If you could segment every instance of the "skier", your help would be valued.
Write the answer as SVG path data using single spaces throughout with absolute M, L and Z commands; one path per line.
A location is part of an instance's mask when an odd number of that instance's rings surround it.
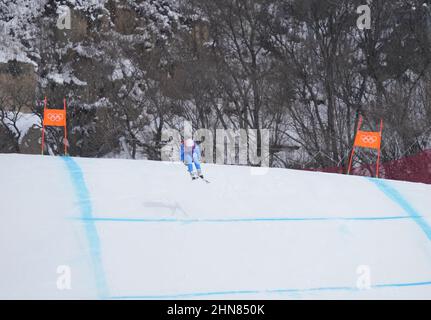
M 205 178 L 202 174 L 200 162 L 200 155 L 201 157 L 200 150 L 199 146 L 191 139 L 187 139 L 181 143 L 181 159 L 188 168 L 188 172 L 189 172 L 193 180 L 199 177 L 203 179 Z M 193 168 L 193 162 L 197 171 L 197 175 L 195 175 Z

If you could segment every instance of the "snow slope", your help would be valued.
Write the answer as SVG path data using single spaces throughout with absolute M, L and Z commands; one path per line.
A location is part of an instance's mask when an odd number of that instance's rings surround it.
M 335 299 L 431 298 L 431 186 L 427 185 L 282 169 L 269 169 L 258 174 L 249 167 L 204 165 L 204 170 L 211 183 L 190 180 L 183 164 L 147 161 L 93 159 L 19 155 L 0 155 L 0 212 L 2 220 L 0 227 L 0 298 L 24 298 L 147 299 L 210 299 Z M 71 268 L 71 290 L 59 290 L 56 284 L 61 275 L 56 268 L 64 265 Z M 369 270 L 370 288 L 356 286 L 364 270 Z

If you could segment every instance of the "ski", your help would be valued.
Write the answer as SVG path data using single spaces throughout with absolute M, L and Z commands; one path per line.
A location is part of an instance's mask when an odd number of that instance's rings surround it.
M 200 179 L 206 182 L 207 184 L 211 182 L 203 177 L 199 176 L 192 176 L 192 181 Z
M 207 183 L 210 183 L 210 181 L 209 181 L 203 177 L 198 177 Z

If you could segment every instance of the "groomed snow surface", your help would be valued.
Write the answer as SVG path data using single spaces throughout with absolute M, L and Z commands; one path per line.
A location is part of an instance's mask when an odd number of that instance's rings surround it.
M 53 299 L 296 299 L 431 299 L 431 186 L 427 185 L 358 177 L 281 169 L 264 169 L 256 171 L 248 167 L 203 164 L 204 173 L 211 182 L 191 181 L 182 163 L 19 155 L 0 155 L 0 215 L 0 298 Z M 60 266 L 70 267 L 70 289 L 60 290 L 57 286 L 60 277 L 65 276 Z

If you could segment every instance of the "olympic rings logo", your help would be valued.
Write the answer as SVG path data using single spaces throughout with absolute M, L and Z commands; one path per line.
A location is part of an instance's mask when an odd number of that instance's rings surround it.
M 55 122 L 59 122 L 63 120 L 63 115 L 61 114 L 49 113 L 47 117 L 50 121 Z
M 361 137 L 361 141 L 366 144 L 373 144 L 377 142 L 377 138 L 378 137 L 369 135 L 365 135 Z

